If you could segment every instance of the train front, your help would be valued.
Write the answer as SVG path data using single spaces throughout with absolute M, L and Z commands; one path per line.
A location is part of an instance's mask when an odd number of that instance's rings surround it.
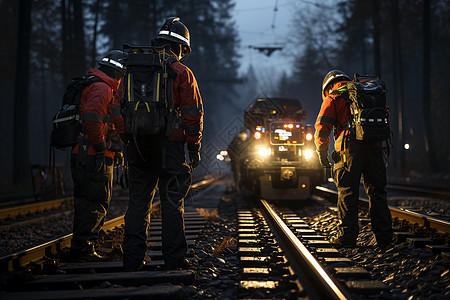
M 323 183 L 325 179 L 325 170 L 321 167 L 316 153 L 313 139 L 314 131 L 313 126 L 305 124 L 306 114 L 301 108 L 300 102 L 296 99 L 272 98 L 265 99 L 263 108 L 256 106 L 261 102 L 260 98 L 245 116 L 246 126 L 251 133 L 251 138 L 247 150 L 245 162 L 242 166 L 242 179 L 247 186 L 255 191 L 257 195 L 268 200 L 296 200 L 308 198 L 313 188 Z

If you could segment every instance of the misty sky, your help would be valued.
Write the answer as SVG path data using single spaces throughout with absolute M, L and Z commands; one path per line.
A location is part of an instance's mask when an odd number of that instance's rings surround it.
M 277 71 L 280 67 L 290 69 L 289 58 L 285 56 L 284 52 L 276 51 L 269 57 L 254 49 L 249 48 L 249 46 L 275 46 L 279 44 L 283 45 L 286 43 L 289 33 L 289 29 L 292 25 L 291 20 L 293 9 L 296 5 L 296 1 L 290 0 L 237 0 L 233 14 L 241 42 L 240 54 L 242 55 L 240 73 L 246 72 L 251 63 L 258 72 L 264 72 L 270 69 Z M 274 8 L 277 2 L 278 11 L 274 15 Z

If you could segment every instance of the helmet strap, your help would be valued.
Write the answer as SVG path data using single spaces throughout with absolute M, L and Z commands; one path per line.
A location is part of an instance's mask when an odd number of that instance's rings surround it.
M 184 63 L 187 59 L 189 56 L 189 54 L 187 54 L 183 56 L 178 60 L 182 63 Z

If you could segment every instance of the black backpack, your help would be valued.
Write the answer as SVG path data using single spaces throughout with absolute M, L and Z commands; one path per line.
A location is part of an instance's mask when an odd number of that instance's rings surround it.
M 356 140 L 367 141 L 382 141 L 390 138 L 391 132 L 389 122 L 389 113 L 386 107 L 386 89 L 384 81 L 374 76 L 360 76 L 356 73 L 353 80 L 347 83 L 347 87 L 348 93 L 346 98 L 350 106 L 350 117 L 349 121 L 354 133 Z
M 85 87 L 95 82 L 105 82 L 101 79 L 92 75 L 84 75 L 86 76 L 74 78 L 70 84 L 66 87 L 66 91 L 63 97 L 62 104 L 62 108 L 53 116 L 53 124 L 51 136 L 51 146 L 58 149 L 62 149 L 75 146 L 78 142 L 78 136 L 82 130 L 82 126 L 79 109 L 82 92 Z
M 126 60 L 126 73 L 124 79 L 124 94 L 122 100 L 122 114 L 124 118 L 125 130 L 128 134 L 135 136 L 144 135 L 156 135 L 169 134 L 171 125 L 176 112 L 172 109 L 173 99 L 172 91 L 173 81 L 176 77 L 176 73 L 170 68 L 170 64 L 178 60 L 170 56 L 163 48 L 147 46 L 132 46 L 125 44 L 122 48 L 129 53 Z

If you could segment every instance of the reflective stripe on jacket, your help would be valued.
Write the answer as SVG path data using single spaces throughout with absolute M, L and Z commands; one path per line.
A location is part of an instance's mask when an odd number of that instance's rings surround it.
M 341 150 L 341 146 L 345 130 L 346 130 L 349 117 L 349 105 L 344 97 L 338 94 L 330 94 L 327 96 L 322 95 L 323 101 L 315 125 L 315 143 L 318 151 L 328 151 L 329 143 L 330 143 L 329 136 L 334 127 L 335 148 L 337 151 Z M 334 91 L 346 85 L 348 81 L 342 81 L 334 84 L 331 91 Z
M 173 128 L 170 137 L 171 140 L 185 141 L 189 144 L 194 145 L 200 144 L 202 138 L 203 124 L 203 105 L 197 82 L 193 73 L 187 66 L 177 61 L 171 64 L 171 68 L 178 74 L 173 85 L 173 97 L 174 99 L 173 108 L 178 109 L 182 120 L 182 128 L 178 129 Z
M 96 151 L 94 150 L 93 145 L 104 143 L 104 147 L 107 148 L 107 138 L 114 133 L 115 128 L 111 116 L 111 104 L 114 94 L 117 90 L 118 82 L 101 71 L 97 69 L 90 69 L 87 74 L 97 76 L 106 82 L 95 82 L 84 88 L 80 102 L 80 116 L 82 120 L 83 128 L 85 135 L 89 142 L 88 155 L 95 155 Z M 105 149 L 105 156 L 114 157 L 114 152 Z M 78 153 L 78 144 L 73 149 L 72 153 Z

